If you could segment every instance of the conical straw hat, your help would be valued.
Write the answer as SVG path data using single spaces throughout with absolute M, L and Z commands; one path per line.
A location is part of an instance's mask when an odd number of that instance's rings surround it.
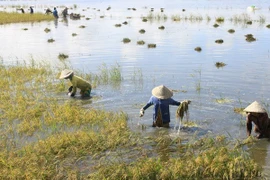
M 59 79 L 63 79 L 69 77 L 73 72 L 73 71 L 68 69 L 64 69 L 61 73 L 60 77 L 59 78 Z
M 173 92 L 166 87 L 167 86 L 161 85 L 159 86 L 158 86 L 154 88 L 153 87 L 152 94 L 152 95 L 160 99 L 167 99 L 173 96 Z
M 248 112 L 263 113 L 267 112 L 266 111 L 265 108 L 261 107 L 263 106 L 261 105 L 256 101 L 255 101 L 252 103 L 243 110 L 243 111 Z

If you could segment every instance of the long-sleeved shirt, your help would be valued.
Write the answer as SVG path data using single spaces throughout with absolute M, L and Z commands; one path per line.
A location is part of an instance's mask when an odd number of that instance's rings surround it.
M 253 115 L 253 113 L 249 113 L 246 120 L 247 120 L 246 123 L 247 132 L 248 136 L 250 136 L 252 128 L 252 122 L 254 123 L 255 127 L 255 132 L 259 133 L 258 135 L 259 139 L 261 137 L 267 136 L 266 137 L 270 135 L 270 120 L 267 113 L 257 113 L 257 116 Z
M 159 106 L 161 111 L 162 117 L 163 124 L 164 123 L 169 123 L 170 121 L 170 116 L 169 105 L 174 105 L 179 106 L 181 103 L 171 98 L 165 99 L 159 99 L 152 95 L 148 102 L 143 108 L 145 110 L 152 105 L 154 105 L 153 112 L 153 120 L 155 121 L 157 117 L 158 113 Z
M 70 80 L 70 82 L 71 82 L 73 86 L 72 91 L 73 94 L 76 94 L 77 88 L 81 89 L 81 91 L 91 90 L 91 88 L 92 88 L 90 83 L 87 81 L 78 76 L 74 75 L 73 76 Z

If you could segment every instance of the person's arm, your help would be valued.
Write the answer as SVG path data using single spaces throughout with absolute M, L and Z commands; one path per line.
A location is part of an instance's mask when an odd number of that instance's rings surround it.
M 152 105 L 154 104 L 152 98 L 153 97 L 151 97 L 148 102 L 144 107 L 140 109 L 140 116 L 141 118 L 144 114 L 144 111 Z
M 250 136 L 251 135 L 252 125 L 251 115 L 249 114 L 248 113 L 246 121 L 246 125 L 247 135 Z
M 171 98 L 170 101 L 170 105 L 173 105 L 178 106 L 182 103 L 181 102 L 175 101 L 175 100 Z

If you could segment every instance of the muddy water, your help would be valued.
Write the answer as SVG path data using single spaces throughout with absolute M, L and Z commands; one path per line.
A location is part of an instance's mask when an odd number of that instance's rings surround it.
M 196 122 L 198 127 L 181 131 L 180 135 L 184 137 L 192 136 L 196 132 L 200 135 L 208 134 L 212 135 L 223 134 L 243 140 L 246 136 L 245 129 L 245 117 L 234 112 L 234 107 L 245 107 L 255 100 L 262 102 L 267 108 L 270 103 L 270 70 L 270 52 L 269 48 L 270 30 L 265 26 L 270 23 L 270 13 L 267 1 L 236 1 L 225 1 L 211 1 L 203 0 L 187 2 L 183 1 L 171 1 L 167 4 L 162 1 L 124 1 L 103 1 L 76 1 L 77 8 L 68 10 L 86 16 L 80 20 L 61 19 L 51 22 L 9 24 L 0 26 L 0 35 L 1 43 L 0 54 L 5 64 L 12 64 L 17 61 L 26 61 L 32 58 L 36 60 L 47 61 L 57 65 L 61 63 L 57 57 L 60 52 L 70 55 L 68 61 L 74 69 L 96 73 L 104 62 L 109 67 L 119 63 L 123 79 L 120 85 L 114 86 L 109 85 L 99 86 L 93 90 L 93 96 L 102 97 L 90 104 L 85 104 L 85 107 L 92 106 L 118 111 L 123 110 L 129 114 L 129 124 L 132 129 L 152 135 L 156 134 L 159 130 L 151 128 L 152 120 L 152 107 L 148 109 L 142 119 L 138 117 L 139 109 L 150 99 L 152 87 L 164 84 L 175 91 L 173 98 L 180 101 L 186 99 L 191 99 L 189 120 Z M 59 14 L 64 6 L 75 7 L 73 1 L 57 1 L 57 5 L 50 1 L 8 1 L 0 1 L 0 10 L 13 11 L 12 5 L 35 6 L 35 11 L 44 12 L 44 8 L 58 6 Z M 270 143 L 263 140 L 250 149 L 254 159 L 264 167 L 266 174 L 270 169 Z M 247 17 L 254 21 L 251 26 L 242 21 L 229 21 L 236 16 Z M 167 130 L 174 137 L 175 115 L 176 107 L 171 107 L 172 128 Z M 224 17 L 225 21 L 218 28 L 213 27 L 216 17 Z M 149 15 L 151 8 L 153 8 L 153 21 L 143 22 L 141 17 Z M 253 34 L 257 41 L 249 43 L 245 39 L 245 34 Z M 186 20 L 174 21 L 170 18 L 175 15 L 186 18 Z M 228 65 L 220 69 L 215 66 L 215 62 L 223 62 Z M 253 11 L 247 11 L 247 6 L 254 5 L 261 9 Z M 148 43 L 153 43 L 158 46 L 152 49 L 147 48 Z M 144 40 L 146 44 L 142 46 L 137 45 L 137 40 Z M 130 38 L 131 42 L 127 44 L 122 43 L 123 38 Z M 216 99 L 226 99 L 227 103 L 217 103 Z M 196 46 L 203 48 L 201 52 L 193 51 Z M 222 45 L 214 42 L 218 39 L 224 39 Z M 226 31 L 233 28 L 236 32 L 231 34 Z M 55 39 L 54 44 L 46 41 L 51 38 Z M 140 34 L 139 29 L 145 29 L 146 33 Z M 44 32 L 45 27 L 52 30 L 48 33 Z M 163 25 L 166 29 L 162 30 L 157 28 Z M 127 21 L 128 25 L 122 25 L 123 21 Z M 114 24 L 122 24 L 118 29 Z M 162 14 L 159 8 L 165 8 Z M 72 33 L 79 34 L 73 38 Z M 128 8 L 136 8 L 136 10 L 128 10 Z M 86 28 L 79 28 L 82 24 Z M 27 31 L 21 30 L 28 27 Z M 111 10 L 105 10 L 110 6 Z

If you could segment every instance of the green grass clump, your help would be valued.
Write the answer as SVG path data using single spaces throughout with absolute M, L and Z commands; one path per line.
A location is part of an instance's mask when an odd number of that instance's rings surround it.
M 221 39 L 219 39 L 215 41 L 215 43 L 222 44 L 224 41 Z
M 122 42 L 123 40 L 123 43 L 128 43 L 132 41 L 128 38 L 123 38 Z
M 48 43 L 52 43 L 56 41 L 52 38 L 51 38 L 47 40 Z
M 225 22 L 224 21 L 224 17 L 218 17 L 217 19 L 216 17 L 216 22 L 221 23 Z
M 157 28 L 163 30 L 166 28 L 164 26 L 160 26 L 160 27 Z
M 121 27 L 121 24 L 115 24 L 115 27 Z
M 47 33 L 51 31 L 49 28 L 45 28 L 44 31 Z
M 196 47 L 194 50 L 199 52 L 203 49 L 201 47 Z
M 21 30 L 27 31 L 28 29 L 29 28 L 24 28 Z
M 58 59 L 63 60 L 68 58 L 69 56 L 65 54 L 61 53 L 58 55 Z
M 247 42 L 251 42 L 256 41 L 256 37 L 255 39 L 254 36 L 251 34 L 247 34 L 245 35 L 246 39 Z
M 140 45 L 144 45 L 146 43 L 142 40 L 136 42 L 138 43 L 136 44 Z
M 73 37 L 79 35 L 76 33 L 72 33 L 72 35 Z
M 87 26 L 82 25 L 80 26 L 78 27 L 80 28 L 85 28 Z
M 5 12 L 0 12 L 0 24 L 16 23 L 25 22 L 37 22 L 46 21 L 50 21 L 54 20 L 54 17 L 52 16 L 48 16 L 44 14 L 40 13 L 29 14 L 25 13 L 26 14 L 17 13 L 11 12 L 13 13 Z
M 156 48 L 156 44 L 148 44 L 148 48 Z
M 146 31 L 144 29 L 140 29 L 139 32 L 139 33 L 144 34 Z
M 219 68 L 226 66 L 226 64 L 222 62 L 216 62 L 215 65 L 218 69 Z
M 234 33 L 236 31 L 233 29 L 229 29 L 228 32 L 230 33 Z
M 215 23 L 215 24 L 212 26 L 216 28 L 220 26 L 219 25 Z
M 269 24 L 265 26 L 268 28 L 270 28 L 270 24 Z

